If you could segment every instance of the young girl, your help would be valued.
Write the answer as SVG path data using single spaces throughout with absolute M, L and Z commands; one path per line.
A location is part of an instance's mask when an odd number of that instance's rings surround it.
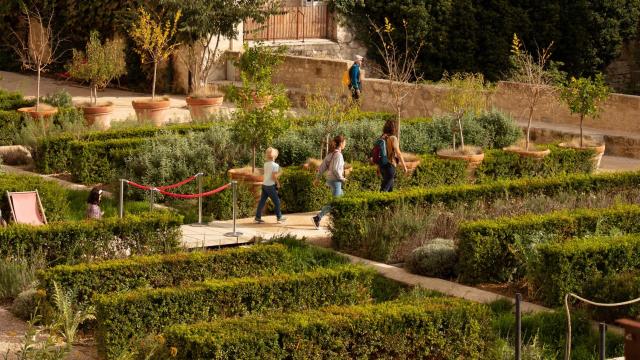
M 103 213 L 100 208 L 101 197 L 103 190 L 94 187 L 91 191 L 88 197 L 87 202 L 87 208 L 86 215 L 87 219 L 101 219 Z
M 280 167 L 275 161 L 278 155 L 278 150 L 274 148 L 270 147 L 265 151 L 264 176 L 261 195 L 255 217 L 255 222 L 261 224 L 265 222 L 261 218 L 262 213 L 266 204 L 267 199 L 270 198 L 274 204 L 278 224 L 283 223 L 286 219 L 281 213 L 279 196 L 277 190 L 278 178 L 281 174 Z
M 316 178 L 316 183 L 321 176 L 326 174 L 326 184 L 330 187 L 333 197 L 339 197 L 343 195 L 342 186 L 346 180 L 344 176 L 344 159 L 341 151 L 346 147 L 346 140 L 344 136 L 339 135 L 334 138 L 332 146 L 334 150 L 325 157 L 318 171 Z M 321 209 L 320 213 L 312 218 L 313 221 L 316 228 L 319 228 L 321 219 L 331 210 L 331 206 L 328 204 Z

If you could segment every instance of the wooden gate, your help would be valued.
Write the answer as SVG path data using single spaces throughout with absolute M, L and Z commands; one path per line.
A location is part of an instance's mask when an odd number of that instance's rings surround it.
M 244 21 L 244 39 L 261 41 L 272 40 L 303 40 L 306 38 L 327 38 L 328 32 L 328 12 L 326 4 L 320 4 L 322 5 L 310 6 L 282 7 L 282 14 L 274 15 L 267 19 L 267 21 L 261 24 L 250 20 Z

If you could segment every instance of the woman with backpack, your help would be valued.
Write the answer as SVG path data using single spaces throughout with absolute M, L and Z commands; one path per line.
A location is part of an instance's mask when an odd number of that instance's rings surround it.
M 396 167 L 398 163 L 402 164 L 403 169 L 406 174 L 407 168 L 399 146 L 399 139 L 395 136 L 396 130 L 396 123 L 394 119 L 389 119 L 385 123 L 381 137 L 377 140 L 372 151 L 371 162 L 378 165 L 378 171 L 382 178 L 380 192 L 392 192 L 396 173 Z
M 344 136 L 340 135 L 334 138 L 331 144 L 333 151 L 327 154 L 318 170 L 314 184 L 317 184 L 320 177 L 324 175 L 326 179 L 326 184 L 330 187 L 333 197 L 339 197 L 343 195 L 342 187 L 346 179 L 344 176 L 344 158 L 342 152 L 346 145 L 346 140 Z M 316 228 L 319 228 L 321 219 L 331 210 L 331 206 L 327 203 L 317 215 L 312 218 L 314 224 Z

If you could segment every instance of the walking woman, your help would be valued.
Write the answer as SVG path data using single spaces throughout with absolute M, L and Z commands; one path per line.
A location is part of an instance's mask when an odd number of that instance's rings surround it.
M 386 161 L 377 161 L 379 172 L 382 178 L 380 192 L 389 192 L 393 191 L 394 182 L 398 163 L 402 164 L 403 169 L 406 174 L 407 168 L 399 146 L 399 139 L 395 136 L 396 130 L 396 122 L 392 119 L 388 119 L 383 128 L 383 134 L 381 135 L 379 143 L 386 147 L 381 153 L 386 153 Z
M 332 145 L 333 151 L 327 154 L 318 170 L 314 184 L 317 184 L 320 178 L 324 175 L 326 179 L 326 184 L 331 190 L 333 197 L 339 197 L 343 195 L 342 187 L 346 180 L 344 176 L 344 158 L 342 152 L 346 145 L 346 140 L 344 136 L 340 135 L 334 138 L 331 145 Z M 327 203 L 317 215 L 312 218 L 313 221 L 316 228 L 320 228 L 320 221 L 325 215 L 331 211 L 331 206 Z

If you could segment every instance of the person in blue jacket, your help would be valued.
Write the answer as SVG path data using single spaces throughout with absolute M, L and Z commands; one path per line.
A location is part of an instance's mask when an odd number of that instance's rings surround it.
M 354 64 L 350 67 L 349 72 L 349 88 L 352 94 L 352 99 L 357 102 L 360 98 L 362 90 L 362 82 L 361 84 L 362 76 L 361 68 L 363 57 L 359 55 L 355 56 Z

